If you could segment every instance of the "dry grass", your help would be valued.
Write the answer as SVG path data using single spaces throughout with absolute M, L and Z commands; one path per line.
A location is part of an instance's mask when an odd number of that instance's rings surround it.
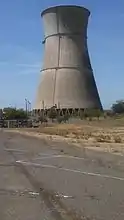
M 40 128 L 35 128 L 23 129 L 25 128 L 20 129 L 16 129 L 16 132 L 18 132 L 25 135 L 32 136 L 45 139 L 47 141 L 51 140 L 56 141 L 66 141 L 68 142 L 66 143 L 73 144 L 84 149 L 86 148 L 99 151 L 109 152 L 111 153 L 124 155 L 124 121 L 104 120 L 104 121 L 97 122 L 99 121 L 92 122 L 82 121 L 81 125 L 77 124 L 48 124 L 47 126 L 43 125 L 42 124 Z M 9 131 L 15 132 L 15 129 L 9 129 Z
M 124 143 L 124 127 L 120 126 L 114 126 L 113 125 L 118 123 L 119 125 L 119 122 L 111 121 L 110 122 L 106 120 L 105 120 L 101 122 L 87 122 L 80 124 L 82 125 L 74 124 L 55 124 L 48 126 L 50 125 L 44 126 L 42 124 L 40 128 L 30 129 L 27 130 L 31 131 L 35 131 L 39 133 L 43 133 L 45 134 L 62 136 L 62 137 L 75 139 L 78 140 L 83 140 L 92 142 L 103 143 Z

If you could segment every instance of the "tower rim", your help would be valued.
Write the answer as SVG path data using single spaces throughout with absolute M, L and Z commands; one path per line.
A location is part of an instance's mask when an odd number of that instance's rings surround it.
M 81 10 L 87 12 L 88 16 L 90 15 L 90 11 L 86 8 L 82 6 L 76 5 L 58 5 L 56 6 L 52 6 L 45 9 L 41 12 L 41 17 L 42 17 L 46 14 L 50 12 L 52 11 L 50 10 L 55 10 L 61 8 L 71 8 L 69 9 L 74 8 L 76 8 Z

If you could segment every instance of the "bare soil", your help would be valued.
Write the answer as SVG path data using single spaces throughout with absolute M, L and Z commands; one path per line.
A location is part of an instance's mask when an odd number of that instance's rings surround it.
M 32 136 L 38 137 L 39 138 L 52 139 L 58 141 L 66 141 L 79 147 L 85 147 L 95 149 L 93 150 L 105 151 L 117 154 L 124 154 L 124 119 L 118 119 L 114 120 L 110 119 L 111 120 L 90 121 L 92 122 L 86 121 L 82 121 L 82 123 L 68 124 L 52 124 L 42 125 L 38 128 L 15 129 L 17 132 Z M 11 129 L 12 132 L 14 130 L 12 129 Z

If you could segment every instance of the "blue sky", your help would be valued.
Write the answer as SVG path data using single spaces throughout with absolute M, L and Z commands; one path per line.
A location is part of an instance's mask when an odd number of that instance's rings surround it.
M 38 82 L 40 75 L 40 70 L 42 66 L 43 50 L 41 42 L 43 38 L 43 32 L 42 21 L 40 16 L 40 12 L 47 7 L 60 4 L 78 4 L 86 7 L 92 12 L 89 20 L 88 35 L 88 42 L 90 57 L 97 85 L 102 103 L 105 108 L 109 108 L 115 100 L 124 99 L 124 0 L 71 0 L 44 0 L 1 0 L 0 3 L 0 83 L 0 107 L 12 105 L 18 107 L 23 107 L 25 97 L 29 99 L 33 103 L 35 98 Z

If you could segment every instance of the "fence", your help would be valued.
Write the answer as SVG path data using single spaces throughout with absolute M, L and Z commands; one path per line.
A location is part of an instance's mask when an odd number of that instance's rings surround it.
M 33 123 L 32 120 L 0 120 L 0 127 L 3 128 L 19 128 L 24 127 L 22 128 L 27 127 L 32 127 Z

